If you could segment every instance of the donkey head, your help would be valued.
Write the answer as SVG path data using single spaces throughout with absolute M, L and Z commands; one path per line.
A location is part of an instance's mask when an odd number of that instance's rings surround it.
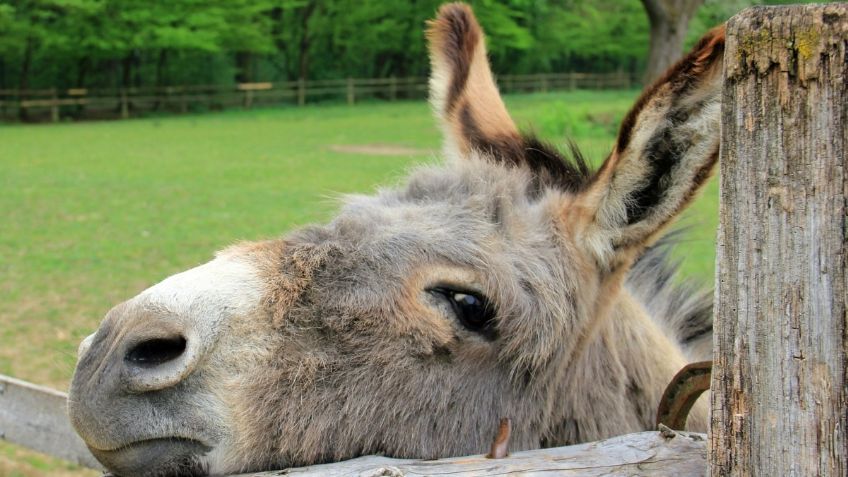
M 96 333 L 82 342 L 70 397 L 70 419 L 97 458 L 120 475 L 204 474 L 308 464 L 372 453 L 427 458 L 484 452 L 502 416 L 514 420 L 512 446 L 517 449 L 573 443 L 649 428 L 663 384 L 696 353 L 691 344 L 709 334 L 710 315 L 671 291 L 667 274 L 644 255 L 666 225 L 682 210 L 710 175 L 717 157 L 722 31 L 713 31 L 664 77 L 644 93 L 624 121 L 615 148 L 600 169 L 592 174 L 577 155 L 569 163 L 554 149 L 519 133 L 505 108 L 489 70 L 482 32 L 468 6 L 453 4 L 443 6 L 428 31 L 432 64 L 431 101 L 445 134 L 445 164 L 415 170 L 402 188 L 349 198 L 336 218 L 327 225 L 308 227 L 279 240 L 238 245 L 219 253 L 213 261 L 169 278 L 111 310 Z

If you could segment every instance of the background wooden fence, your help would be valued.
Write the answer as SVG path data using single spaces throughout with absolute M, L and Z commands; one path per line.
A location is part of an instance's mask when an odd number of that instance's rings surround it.
M 191 111 L 214 110 L 283 104 L 303 105 L 309 102 L 333 100 L 353 104 L 362 99 L 394 100 L 426 97 L 428 87 L 426 77 L 391 78 L 353 78 L 333 80 L 245 83 L 230 86 L 214 85 L 203 85 L 116 89 L 92 89 L 0 90 L 0 120 L 58 121 L 64 118 L 89 119 L 128 118 L 132 116 L 159 112 L 184 113 Z M 539 92 L 580 89 L 626 89 L 634 86 L 637 82 L 626 72 L 598 74 L 597 73 L 566 73 L 499 76 L 498 81 L 502 92 Z

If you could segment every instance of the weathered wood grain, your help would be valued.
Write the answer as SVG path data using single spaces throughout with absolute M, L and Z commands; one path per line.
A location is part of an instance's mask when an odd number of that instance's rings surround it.
M 90 453 L 81 439 L 73 429 L 68 418 L 66 409 L 67 395 L 49 388 L 38 386 L 0 374 L 0 438 L 58 458 L 94 469 L 103 468 Z
M 417 476 L 441 474 L 458 474 L 470 477 L 474 476 L 514 474 L 523 475 L 602 476 L 663 476 L 672 475 L 684 477 L 705 475 L 707 466 L 706 435 L 682 432 L 672 433 L 671 439 L 658 432 L 643 432 L 620 436 L 602 441 L 565 447 L 516 452 L 503 459 L 489 459 L 482 455 L 434 460 L 395 459 L 379 456 L 368 456 L 336 463 L 241 475 L 266 477 L 282 475 L 308 476 Z M 70 426 L 66 413 L 66 394 L 0 375 L 0 437 L 52 456 L 97 469 L 102 469 Z
M 744 11 L 728 22 L 722 117 L 720 224 L 718 238 L 715 337 L 710 450 L 711 475 L 848 476 L 848 366 L 845 358 L 848 347 L 846 201 L 848 197 L 848 173 L 846 166 L 848 103 L 848 3 L 783 7 L 759 7 Z
M 565 447 L 516 452 L 503 459 L 490 459 L 482 455 L 434 460 L 395 459 L 379 456 L 368 456 L 336 463 L 241 475 L 266 477 L 282 475 L 308 476 L 415 476 L 453 474 L 469 476 L 516 474 L 520 475 L 605 476 L 674 476 L 689 477 L 705 475 L 707 466 L 706 436 L 702 434 L 667 431 L 629 434 L 597 442 Z M 66 415 L 66 394 L 12 378 L 0 375 L 0 437 L 55 457 L 96 469 L 102 469 L 73 430 Z
M 596 476 L 676 476 L 680 477 L 703 476 L 706 472 L 706 435 L 691 433 L 678 433 L 672 438 L 665 438 L 658 432 L 643 432 L 620 436 L 602 441 L 566 447 L 517 452 L 504 459 L 489 459 L 482 455 L 433 460 L 429 461 L 397 459 L 375 456 L 363 457 L 343 462 L 288 469 L 280 471 L 245 474 L 239 477 L 295 476 L 300 477 L 351 477 L 459 475 L 466 477 L 506 475 L 537 476 L 546 475 L 591 477 Z

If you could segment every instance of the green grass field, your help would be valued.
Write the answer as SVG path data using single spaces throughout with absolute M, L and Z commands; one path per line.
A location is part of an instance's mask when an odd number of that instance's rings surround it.
M 0 127 L 0 351 L 0 373 L 65 390 L 72 375 L 77 343 L 96 328 L 106 310 L 167 276 L 211 259 L 213 252 L 237 241 L 276 237 L 300 225 L 330 218 L 340 193 L 372 191 L 378 185 L 397 183 L 413 164 L 438 160 L 439 134 L 425 102 L 363 104 L 355 106 L 325 105 L 110 122 L 49 125 L 12 125 Z M 506 100 L 519 125 L 557 143 L 571 136 L 594 161 L 600 161 L 610 149 L 618 124 L 638 91 L 582 92 L 510 96 Z M 684 274 L 707 283 L 712 282 L 717 211 L 717 180 L 713 180 L 703 197 L 690 209 L 682 223 L 692 228 L 680 251 Z M 8 477 L 46 475 L 93 475 L 6 444 L 0 444 L 0 475 Z M 336 146 L 363 145 L 399 145 L 422 151 L 414 154 L 386 155 L 336 152 Z

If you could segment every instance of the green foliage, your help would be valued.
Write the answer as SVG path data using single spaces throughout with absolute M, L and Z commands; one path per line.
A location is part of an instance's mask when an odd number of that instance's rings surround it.
M 442 0 L 383 0 L 375 3 L 356 0 L 85 0 L 0 0 L 0 88 L 93 87 L 121 87 L 170 84 L 203 84 L 242 81 L 271 81 L 352 77 L 425 76 L 429 67 L 423 31 L 427 19 L 432 18 Z M 647 18 L 640 0 L 470 0 L 487 34 L 493 68 L 497 74 L 514 74 L 571 71 L 622 71 L 639 76 L 646 58 L 649 33 Z M 690 25 L 690 43 L 705 31 L 745 7 L 764 0 L 707 0 Z M 764 3 L 784 3 L 784 0 L 770 0 Z
M 424 35 L 425 21 L 433 16 L 441 0 L 361 2 L 354 0 L 151 0 L 0 0 L 0 88 L 27 85 L 31 88 L 136 86 L 169 83 L 218 83 L 222 81 L 266 81 L 293 80 L 302 76 L 312 79 L 426 75 L 428 65 Z M 493 65 L 498 74 L 573 70 L 605 70 L 638 67 L 646 41 L 646 24 L 638 0 L 599 0 L 591 2 L 540 0 L 473 0 L 477 14 L 487 32 Z

